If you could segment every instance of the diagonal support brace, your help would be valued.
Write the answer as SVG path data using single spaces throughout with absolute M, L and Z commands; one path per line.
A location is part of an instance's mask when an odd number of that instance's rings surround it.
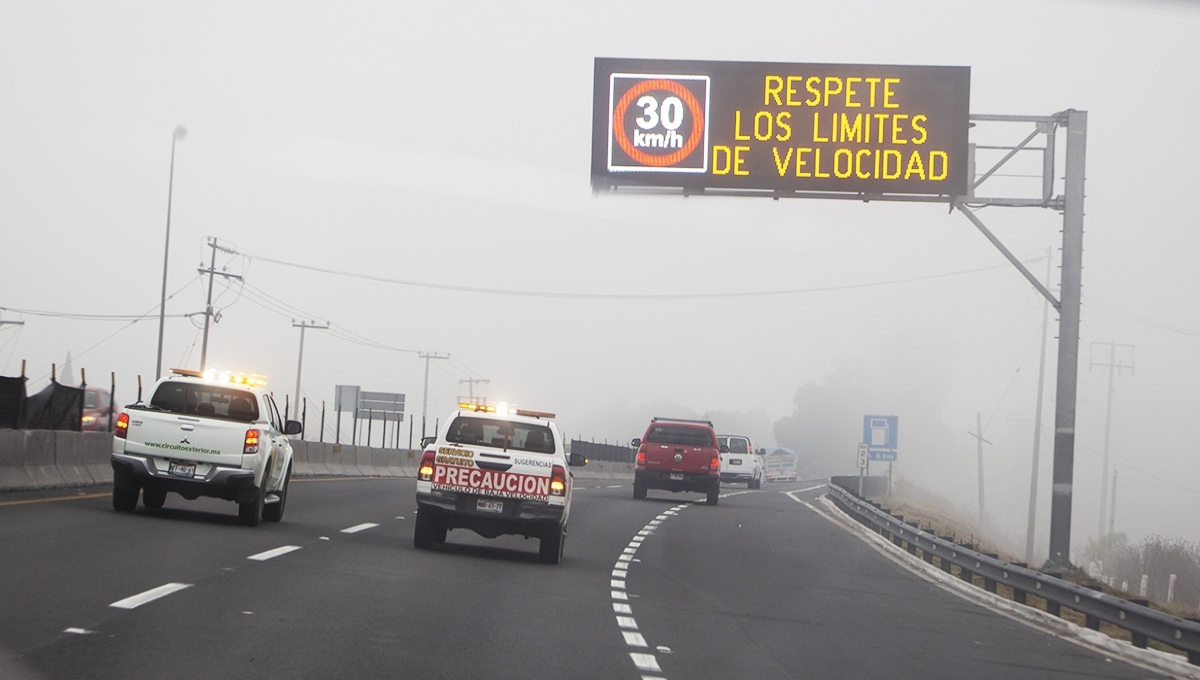
M 1049 302 L 1057 310 L 1061 310 L 1061 303 L 1024 265 L 1015 255 L 1011 253 L 969 208 L 960 201 L 956 201 L 955 206 L 968 217 L 968 218 L 992 243 L 1025 277 Z

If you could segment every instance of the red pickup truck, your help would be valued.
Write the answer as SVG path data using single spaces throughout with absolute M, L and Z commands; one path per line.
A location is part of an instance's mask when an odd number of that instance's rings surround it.
M 728 452 L 728 446 L 719 446 L 712 422 L 655 417 L 641 439 L 634 439 L 631 443 L 637 450 L 634 484 L 634 499 L 645 499 L 648 489 L 659 489 L 673 492 L 688 491 L 705 493 L 707 505 L 716 505 L 718 501 L 720 478 L 720 453 Z

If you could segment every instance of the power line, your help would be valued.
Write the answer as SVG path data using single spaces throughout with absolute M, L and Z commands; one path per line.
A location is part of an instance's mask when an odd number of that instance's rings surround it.
M 970 274 L 1007 268 L 1008 264 L 938 274 L 876 282 L 823 287 L 757 291 L 678 294 L 621 294 L 553 292 L 506 289 L 431 283 L 385 277 L 308 265 L 243 253 L 244 257 L 283 266 L 333 275 L 405 286 L 458 292 L 521 297 L 596 300 L 693 300 L 783 296 L 870 288 L 903 283 L 909 283 Z

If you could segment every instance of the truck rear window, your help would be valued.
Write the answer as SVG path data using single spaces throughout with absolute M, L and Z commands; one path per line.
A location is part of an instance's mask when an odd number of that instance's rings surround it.
M 697 446 L 714 446 L 714 439 L 712 433 L 705 429 L 683 426 L 676 426 L 656 425 L 651 428 L 645 439 L 646 443 L 675 444 Z
M 240 389 L 201 384 L 168 382 L 160 385 L 151 399 L 150 406 L 172 413 L 227 419 L 242 422 L 252 422 L 258 420 L 259 416 L 257 401 L 254 394 Z
M 750 452 L 748 440 L 744 438 L 735 437 L 731 437 L 728 443 L 729 453 L 740 454 L 745 454 Z
M 539 453 L 554 453 L 556 449 L 552 432 L 548 426 L 463 416 L 457 418 L 450 424 L 446 437 L 447 442 Z

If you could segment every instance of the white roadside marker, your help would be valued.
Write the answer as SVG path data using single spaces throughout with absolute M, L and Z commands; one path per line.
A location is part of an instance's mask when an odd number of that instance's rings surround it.
M 164 585 L 124 599 L 120 600 L 109 605 L 111 607 L 131 610 L 137 607 L 152 601 L 187 588 L 191 587 L 191 584 L 175 583 L 169 583 Z
M 634 653 L 630 653 L 631 658 L 639 670 L 661 672 L 661 670 L 654 655 L 650 654 Z
M 277 548 L 249 556 L 247 559 L 259 561 L 265 561 L 300 549 L 300 546 L 285 545 Z
M 377 523 L 364 523 L 341 530 L 341 533 L 351 534 L 359 532 L 379 526 Z

